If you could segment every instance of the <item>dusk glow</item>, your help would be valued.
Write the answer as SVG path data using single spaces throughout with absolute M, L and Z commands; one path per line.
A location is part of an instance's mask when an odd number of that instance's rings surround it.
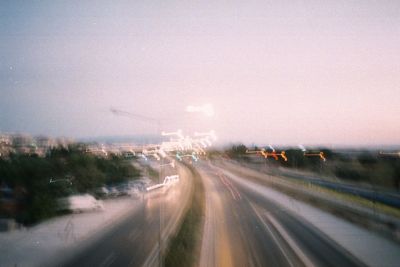
M 398 144 L 400 140 L 400 74 L 400 6 L 398 1 L 327 2 L 279 1 L 272 3 L 262 1 L 251 3 L 239 2 L 233 6 L 203 2 L 169 5 L 161 1 L 149 5 L 128 1 L 116 3 L 101 0 L 95 5 L 70 2 L 38 1 L 15 5 L 10 2 L 0 3 L 1 58 L 0 63 L 0 131 L 75 137 L 132 135 L 153 134 L 157 128 L 150 122 L 114 116 L 108 108 L 115 107 L 134 113 L 168 122 L 170 130 L 181 128 L 188 132 L 196 130 L 208 130 L 209 125 L 217 131 L 220 142 L 238 141 L 283 144 Z M 208 118 L 195 113 L 185 112 L 188 103 L 198 106 L 212 102 Z
M 0 2 L 0 266 L 209 267 L 268 266 L 286 267 L 352 266 L 400 266 L 400 0 L 292 0 L 218 1 L 106 0 L 86 1 L 15 0 Z

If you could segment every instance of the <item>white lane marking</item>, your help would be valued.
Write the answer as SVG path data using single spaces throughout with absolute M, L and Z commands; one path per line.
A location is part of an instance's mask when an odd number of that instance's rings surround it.
M 137 229 L 135 229 L 131 231 L 128 237 L 129 240 L 132 241 L 133 241 L 137 238 L 139 234 L 139 230 Z
M 295 253 L 304 264 L 309 267 L 313 267 L 315 266 L 312 262 L 303 252 L 298 245 L 290 236 L 277 220 L 273 217 L 271 215 L 269 212 L 265 211 L 265 215 L 279 233 L 285 240 L 293 250 Z
M 100 265 L 100 267 L 106 267 L 111 265 L 114 261 L 116 259 L 115 252 L 111 252 Z
M 229 180 L 224 174 L 220 172 L 216 172 L 215 175 L 217 175 L 225 186 L 230 192 L 234 200 L 241 200 L 242 197 L 241 196 L 237 189 L 235 188 Z
M 227 177 L 222 173 L 221 172 L 221 176 L 224 177 L 224 178 L 228 184 L 234 191 L 237 195 L 240 200 L 242 198 L 240 193 Z
M 221 175 L 219 173 L 217 174 L 221 181 L 230 192 L 234 200 L 236 200 L 236 197 L 233 191 L 232 190 Z
M 262 218 L 262 217 L 253 205 L 254 204 L 249 203 L 256 215 L 261 222 L 265 228 L 271 235 L 275 242 L 278 246 L 281 251 L 287 260 L 290 265 L 290 266 L 295 267 L 290 259 L 290 258 L 286 253 L 284 249 L 281 245 L 279 241 L 277 239 L 275 235 L 270 228 L 265 222 Z

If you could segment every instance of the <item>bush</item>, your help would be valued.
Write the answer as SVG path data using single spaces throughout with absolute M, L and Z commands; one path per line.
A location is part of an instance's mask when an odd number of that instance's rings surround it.
M 30 224 L 57 215 L 57 199 L 75 193 L 81 193 L 94 192 L 96 188 L 106 184 L 113 184 L 122 182 L 128 179 L 137 178 L 140 174 L 139 170 L 135 169 L 131 163 L 117 157 L 107 158 L 99 158 L 87 153 L 82 145 L 74 145 L 64 149 L 64 147 L 52 149 L 48 155 L 44 158 L 40 158 L 36 156 L 24 155 L 11 155 L 8 160 L 0 159 L 0 185 L 10 187 L 14 192 L 14 202 L 18 202 L 16 206 L 18 210 L 15 212 L 4 214 L 0 214 L 0 216 L 10 216 L 10 214 L 17 219 L 19 223 Z M 57 182 L 50 182 L 51 179 Z

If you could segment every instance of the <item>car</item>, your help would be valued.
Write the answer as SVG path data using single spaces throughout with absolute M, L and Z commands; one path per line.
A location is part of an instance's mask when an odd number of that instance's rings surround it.
M 73 195 L 66 198 L 60 200 L 61 205 L 63 205 L 62 209 L 71 211 L 74 213 L 79 213 L 93 211 L 100 211 L 104 210 L 104 206 L 102 202 L 102 201 L 96 199 L 96 198 L 89 194 L 83 194 L 81 195 Z

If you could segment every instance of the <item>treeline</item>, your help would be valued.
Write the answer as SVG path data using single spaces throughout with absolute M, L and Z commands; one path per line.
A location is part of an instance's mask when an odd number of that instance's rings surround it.
M 285 156 L 289 160 L 285 161 L 281 158 L 277 161 L 271 157 L 266 160 L 262 160 L 263 158 L 260 154 L 258 159 L 264 161 L 270 166 L 293 168 L 310 171 L 329 176 L 334 176 L 346 180 L 364 182 L 396 189 L 400 191 L 400 158 L 395 156 L 388 156 L 380 155 L 378 151 L 355 151 L 349 152 L 337 150 L 339 151 L 322 148 L 313 150 L 307 153 L 316 154 L 310 157 L 306 157 L 301 149 L 285 149 Z M 253 150 L 260 150 L 256 147 L 249 148 L 242 144 L 237 144 L 225 150 L 226 155 L 232 158 L 247 161 L 252 160 L 254 163 L 255 155 L 246 154 L 246 149 Z M 323 152 L 326 162 L 316 155 L 321 152 Z M 272 151 L 267 149 L 270 153 Z
M 0 159 L 0 174 L 1 202 L 0 207 L 1 217 L 13 217 L 20 223 L 27 224 L 31 224 L 56 215 L 58 211 L 58 204 L 57 199 L 73 194 L 84 193 L 93 193 L 101 187 L 105 185 L 117 184 L 127 180 L 136 178 L 140 176 L 139 170 L 135 169 L 132 164 L 117 156 L 112 156 L 108 158 L 97 157 L 91 154 L 87 153 L 84 145 L 71 145 L 67 147 L 54 148 L 43 158 L 34 155 L 18 154 L 11 155 L 8 159 Z

